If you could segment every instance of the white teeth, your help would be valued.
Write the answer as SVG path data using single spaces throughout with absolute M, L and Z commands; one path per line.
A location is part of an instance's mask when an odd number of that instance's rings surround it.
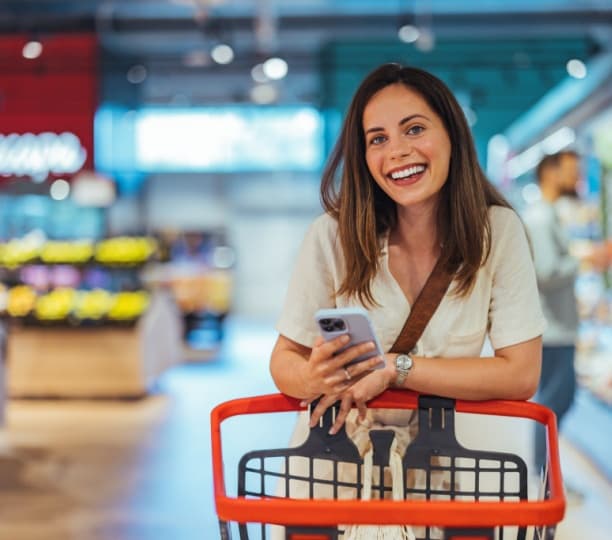
M 392 172 L 390 176 L 394 179 L 400 179 L 405 178 L 414 174 L 420 173 L 424 171 L 426 167 L 422 165 L 416 165 L 403 170 Z

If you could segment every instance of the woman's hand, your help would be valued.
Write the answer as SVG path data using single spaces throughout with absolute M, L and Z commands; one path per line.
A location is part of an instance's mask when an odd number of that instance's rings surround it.
M 341 401 L 340 407 L 334 423 L 329 433 L 334 435 L 344 423 L 354 403 L 358 409 L 360 418 L 364 420 L 367 409 L 367 402 L 380 394 L 390 387 L 395 373 L 387 367 L 373 370 L 369 369 L 363 373 L 359 379 L 348 385 L 342 391 L 324 395 L 311 413 L 310 427 L 314 427 L 326 410 L 337 401 Z M 347 369 L 352 371 L 366 362 L 351 366 Z M 313 400 L 304 400 L 303 404 L 309 403 Z
M 344 367 L 354 359 L 373 350 L 375 346 L 373 342 L 368 342 L 353 346 L 339 353 L 338 351 L 348 343 L 349 338 L 346 334 L 326 342 L 322 337 L 317 337 L 306 366 L 306 372 L 303 377 L 306 385 L 306 395 L 310 396 L 306 402 L 312 401 L 322 395 L 338 395 L 354 384 L 374 367 L 381 362 L 381 357 L 375 357 L 348 367 Z

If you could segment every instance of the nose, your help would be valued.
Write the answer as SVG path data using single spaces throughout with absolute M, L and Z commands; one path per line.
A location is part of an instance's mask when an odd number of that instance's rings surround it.
M 412 153 L 412 145 L 407 141 L 401 139 L 391 143 L 389 147 L 390 155 L 389 153 L 391 159 L 400 159 L 409 155 Z

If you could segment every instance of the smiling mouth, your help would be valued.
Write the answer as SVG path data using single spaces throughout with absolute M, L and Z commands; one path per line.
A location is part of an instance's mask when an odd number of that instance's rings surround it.
M 422 173 L 426 170 L 426 166 L 422 165 L 414 165 L 404 169 L 396 170 L 392 172 L 388 175 L 391 179 L 395 181 L 415 179 Z

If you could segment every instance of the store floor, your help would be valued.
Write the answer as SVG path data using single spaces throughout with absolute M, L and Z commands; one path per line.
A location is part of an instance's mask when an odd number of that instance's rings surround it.
M 6 405 L 6 425 L 0 432 L 0 539 L 15 540 L 205 540 L 219 538 L 214 506 L 210 457 L 209 412 L 215 404 L 232 398 L 275 391 L 267 372 L 267 359 L 274 337 L 270 326 L 229 320 L 225 344 L 217 357 L 205 362 L 191 362 L 173 369 L 164 376 L 149 397 L 140 400 L 114 401 L 11 400 Z M 571 501 L 556 536 L 557 540 L 607 540 L 612 529 L 612 483 L 565 436 L 561 441 L 562 462 L 566 478 L 586 495 L 582 502 Z M 294 420 L 293 414 L 285 414 L 273 419 L 235 419 L 223 431 L 226 460 L 231 463 L 246 450 L 284 445 Z

